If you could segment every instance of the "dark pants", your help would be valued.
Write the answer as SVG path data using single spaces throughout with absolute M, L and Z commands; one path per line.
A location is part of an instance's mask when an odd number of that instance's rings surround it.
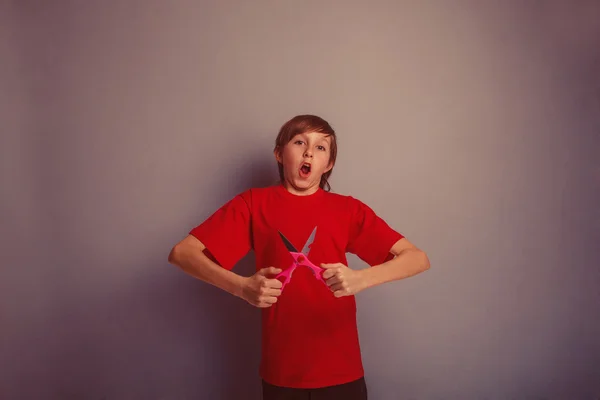
M 263 400 L 354 400 L 367 400 L 367 389 L 364 377 L 360 379 L 344 384 L 314 389 L 306 389 L 288 388 L 271 385 L 263 380 L 262 384 Z

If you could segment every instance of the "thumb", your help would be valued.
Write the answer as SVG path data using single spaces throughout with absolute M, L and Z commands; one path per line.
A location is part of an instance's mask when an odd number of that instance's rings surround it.
M 279 273 L 283 271 L 282 270 L 278 268 L 272 267 L 266 267 L 268 268 L 264 268 L 259 271 L 259 274 L 264 276 L 269 275 L 274 275 Z
M 322 268 L 329 269 L 336 268 L 340 266 L 339 263 L 322 263 L 320 264 Z

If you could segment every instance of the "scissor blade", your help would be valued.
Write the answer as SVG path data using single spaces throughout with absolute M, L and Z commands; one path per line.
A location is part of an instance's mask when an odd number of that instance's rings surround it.
M 278 232 L 284 243 L 284 244 L 288 250 L 288 251 L 297 253 L 298 252 L 297 250 L 285 236 L 280 232 Z
M 310 247 L 312 244 L 314 240 L 316 233 L 316 231 L 317 227 L 315 227 L 312 232 L 307 241 L 303 249 L 302 248 L 302 253 L 306 256 L 308 256 L 308 254 L 310 251 Z

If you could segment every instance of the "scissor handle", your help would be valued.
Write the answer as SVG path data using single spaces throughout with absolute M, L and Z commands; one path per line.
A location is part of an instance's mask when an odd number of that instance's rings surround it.
M 292 256 L 293 256 L 295 261 L 298 266 L 304 266 L 310 268 L 314 275 L 316 279 L 321 281 L 327 286 L 326 282 L 322 275 L 324 269 L 315 265 L 302 253 L 296 252 L 291 252 Z
M 280 273 L 275 276 L 275 279 L 283 278 L 281 290 L 285 287 L 287 283 L 291 280 L 292 274 L 297 266 L 296 262 L 288 268 L 284 270 Z
M 303 253 L 295 252 L 290 252 L 290 253 L 294 259 L 294 263 L 288 268 L 277 275 L 276 275 L 275 279 L 283 278 L 281 291 L 285 286 L 291 279 L 293 273 L 297 267 L 304 266 L 310 269 L 313 273 L 316 279 L 321 281 L 327 288 L 328 286 L 325 280 L 322 275 L 323 268 L 317 266 L 310 261 Z

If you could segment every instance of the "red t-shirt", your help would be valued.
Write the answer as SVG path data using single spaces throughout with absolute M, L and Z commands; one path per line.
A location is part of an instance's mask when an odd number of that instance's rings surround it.
M 292 258 L 279 235 L 279 230 L 300 252 L 315 228 L 316 232 L 308 257 L 316 265 L 339 262 L 347 265 L 346 252 L 353 253 L 371 266 L 391 260 L 390 248 L 403 236 L 391 228 L 367 206 L 354 198 L 319 190 L 310 196 L 296 196 L 280 185 L 275 186 L 247 190 L 230 200 L 190 233 L 201 241 L 214 258 L 223 268 L 230 269 L 252 249 L 255 253 L 257 270 L 271 266 L 285 270 L 292 265 Z M 262 352 L 260 374 L 265 381 L 278 386 L 300 388 L 315 388 L 345 383 L 364 376 L 356 320 L 356 305 L 354 295 L 338 298 L 305 267 L 298 267 L 275 304 L 262 310 Z

